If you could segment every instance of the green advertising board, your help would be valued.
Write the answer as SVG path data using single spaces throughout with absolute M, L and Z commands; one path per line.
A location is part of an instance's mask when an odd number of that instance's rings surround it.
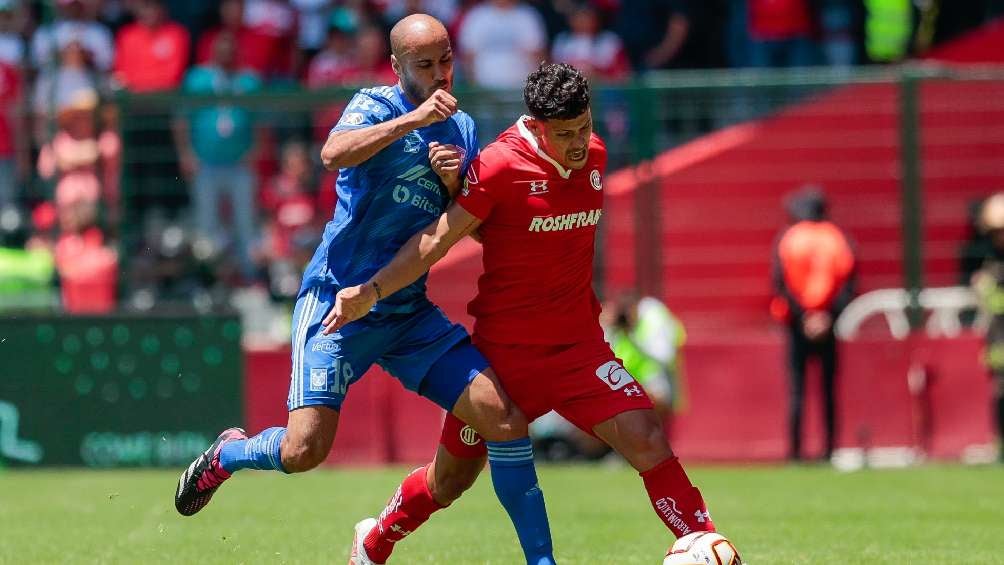
M 186 466 L 222 429 L 242 423 L 243 355 L 240 345 L 241 327 L 236 317 L 121 317 L 25 317 L 0 319 L 0 466 L 66 466 L 117 467 Z

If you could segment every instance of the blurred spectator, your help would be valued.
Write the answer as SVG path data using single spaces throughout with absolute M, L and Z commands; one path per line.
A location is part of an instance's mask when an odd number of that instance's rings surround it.
M 99 138 L 95 121 L 95 112 L 98 106 L 98 95 L 92 90 L 79 90 L 67 106 L 60 108 L 57 119 L 58 130 L 50 142 L 43 145 L 39 153 L 38 171 L 41 178 L 56 181 L 56 197 L 58 202 L 62 193 L 67 191 L 83 193 L 91 200 L 98 200 L 102 194 L 100 178 L 117 178 L 121 149 L 121 144 L 115 131 L 104 131 Z M 117 193 L 104 190 L 105 200 L 114 211 L 117 204 Z
M 626 79 L 631 71 L 626 53 L 619 37 L 611 31 L 601 30 L 599 14 L 595 7 L 588 3 L 582 3 L 576 7 L 569 17 L 569 31 L 558 34 L 552 48 L 552 59 L 557 62 L 567 63 L 576 67 L 588 77 L 603 82 L 614 82 Z
M 247 281 L 253 279 L 255 272 L 249 253 L 252 240 L 255 234 L 254 177 L 251 166 L 256 135 L 253 114 L 246 109 L 229 105 L 196 108 L 174 122 L 174 130 L 182 171 L 189 181 L 195 212 L 196 225 L 201 234 L 213 238 L 220 247 L 229 239 L 234 243 L 233 249 L 240 261 L 242 273 Z M 261 83 L 254 73 L 238 68 L 236 42 L 231 34 L 220 34 L 214 46 L 214 58 L 211 63 L 193 68 L 186 76 L 183 87 L 185 92 L 191 94 L 226 96 L 251 93 L 261 89 Z M 220 198 L 223 192 L 228 194 L 232 221 L 236 229 L 236 238 L 226 238 L 221 230 Z
M 60 233 L 55 248 L 55 260 L 61 283 L 61 291 L 64 310 L 73 313 L 106 313 L 115 308 L 118 265 L 117 254 L 111 246 L 106 245 L 104 236 L 98 225 L 98 188 L 96 178 L 83 175 L 67 176 L 61 183 L 56 196 L 56 204 Z
M 198 236 L 177 222 L 168 221 L 161 213 L 152 213 L 143 220 L 140 251 L 131 258 L 128 278 L 131 290 L 126 301 L 131 309 L 145 311 L 160 306 L 175 306 L 194 307 L 200 311 L 206 311 L 227 301 L 221 285 L 233 282 L 227 275 L 233 272 L 231 258 L 209 240 Z
M 212 51 L 214 43 L 221 33 L 227 33 L 236 38 L 237 48 L 242 66 L 254 70 L 261 75 L 268 73 L 270 62 L 271 39 L 253 30 L 244 23 L 244 0 L 223 0 L 219 7 L 220 25 L 203 33 L 199 38 L 196 53 L 196 64 L 204 64 L 212 61 Z
M 865 14 L 865 48 L 868 58 L 873 62 L 887 63 L 903 60 L 909 53 L 910 42 L 913 31 L 913 5 L 911 0 L 864 0 Z
M 316 53 L 324 45 L 326 38 L 328 14 L 331 9 L 332 0 L 290 0 L 298 14 L 298 47 L 310 54 Z
M 779 237 L 773 260 L 773 282 L 776 296 L 770 308 L 774 317 L 787 325 L 789 341 L 790 400 L 789 409 L 790 459 L 801 459 L 802 406 L 804 401 L 807 361 L 811 357 L 820 361 L 825 425 L 825 458 L 831 457 L 834 446 L 836 426 L 835 385 L 837 370 L 837 352 L 834 322 L 854 296 L 856 260 L 850 244 L 840 228 L 827 219 L 827 205 L 824 195 L 817 188 L 807 187 L 788 200 L 788 210 L 792 223 Z
M 817 0 L 819 7 L 819 19 L 821 35 L 822 50 L 826 64 L 839 67 L 850 67 L 858 63 L 857 24 L 859 17 L 857 10 L 858 4 L 855 0 Z
M 290 5 L 288 0 L 245 0 L 244 23 L 253 31 L 262 37 L 266 63 L 265 68 L 259 70 L 262 79 L 268 81 L 292 77 L 295 50 L 294 46 L 297 33 L 297 13 Z
M 44 246 L 28 245 L 29 219 L 22 211 L 13 205 L 0 206 L 0 310 L 20 310 L 52 307 L 53 303 L 54 261 L 51 251 Z
M 303 265 L 299 263 L 297 253 L 297 242 L 303 240 L 312 241 L 319 236 L 316 182 L 308 145 L 294 140 L 283 147 L 280 173 L 263 186 L 259 200 L 265 217 L 262 237 L 255 257 L 268 275 L 270 291 L 274 296 L 286 299 L 294 299 L 299 289 Z
M 337 84 L 346 71 L 350 67 L 355 54 L 356 22 L 347 11 L 337 10 L 332 12 L 332 16 L 329 23 L 327 38 L 324 47 L 312 60 L 308 69 L 307 78 L 307 88 L 316 89 Z
M 639 70 L 661 69 L 673 66 L 684 66 L 677 62 L 692 32 L 691 0 L 622 0 L 615 29 L 623 41 L 632 67 Z
M 356 37 L 355 53 L 349 65 L 345 67 L 336 75 L 331 77 L 336 84 L 347 85 L 373 86 L 378 85 L 394 85 L 398 80 L 390 61 L 390 54 L 386 39 L 386 33 L 377 27 L 367 26 L 360 29 Z
M 993 380 L 993 398 L 996 406 L 994 410 L 999 439 L 1004 439 L 1004 193 L 998 192 L 987 199 L 981 208 L 980 217 L 980 228 L 989 240 L 991 247 L 985 257 L 981 268 L 973 275 L 972 284 L 980 299 L 981 305 L 990 321 L 986 336 L 985 360 Z M 1004 457 L 1004 450 L 1000 451 Z
M 87 12 L 87 8 L 82 0 L 56 0 L 58 18 L 55 22 L 43 25 L 36 30 L 31 42 L 32 62 L 36 68 L 45 68 L 53 63 L 55 54 L 64 51 L 69 44 L 75 42 L 80 44 L 88 60 L 98 71 L 105 72 L 111 68 L 114 54 L 112 36 L 108 29 L 94 20 Z
M 164 0 L 138 0 L 135 9 L 136 22 L 123 27 L 116 38 L 115 79 L 125 88 L 134 92 L 149 92 L 175 89 L 180 83 L 189 59 L 189 33 L 181 25 L 168 20 Z
M 20 66 L 25 63 L 25 43 L 18 28 L 19 20 L 17 0 L 0 0 L 0 62 L 15 66 Z
M 605 304 L 601 316 L 607 340 L 617 358 L 621 359 L 624 367 L 643 387 L 653 401 L 656 411 L 665 419 L 672 414 L 674 406 L 678 406 L 682 399 L 680 350 L 686 341 L 686 333 L 682 324 L 661 301 L 653 297 L 640 297 L 636 292 L 627 292 L 615 300 Z
M 35 115 L 35 141 L 40 145 L 44 144 L 48 137 L 48 126 L 51 120 L 55 118 L 58 110 L 71 105 L 76 94 L 83 91 L 97 92 L 99 86 L 88 64 L 86 54 L 80 42 L 72 41 L 64 46 L 60 52 L 59 66 L 53 69 L 49 68 L 42 71 L 36 80 L 33 96 L 32 108 Z
M 396 22 L 409 15 L 417 13 L 424 13 L 439 19 L 449 30 L 455 21 L 459 12 L 459 2 L 455 0 L 385 0 L 385 17 L 388 22 Z
M 27 172 L 24 160 L 28 155 L 24 137 L 19 126 L 23 121 L 20 114 L 21 84 L 21 73 L 19 67 L 5 61 L 0 61 L 0 209 L 16 201 L 19 196 L 18 186 Z
M 986 258 L 992 255 L 993 245 L 984 227 L 983 214 L 985 200 L 981 199 L 970 202 L 967 208 L 966 234 L 965 239 L 959 250 L 959 266 L 960 284 L 967 286 L 972 284 L 974 275 L 982 268 Z
M 810 66 L 816 62 L 816 48 L 811 38 L 813 31 L 813 20 L 808 0 L 748 0 L 749 31 L 751 40 L 750 44 L 749 63 L 755 67 L 799 67 Z
M 354 64 L 356 37 L 355 19 L 349 11 L 336 10 L 332 12 L 326 47 L 314 57 L 309 66 L 306 82 L 308 89 L 318 89 L 339 85 L 348 71 Z M 319 108 L 314 113 L 314 137 L 320 141 L 326 138 L 333 124 L 337 122 L 345 105 L 344 101 Z
M 518 0 L 489 0 L 472 8 L 461 22 L 459 32 L 459 46 L 468 80 L 479 86 L 494 88 L 521 88 L 526 77 L 544 59 L 547 39 L 542 19 L 534 9 Z

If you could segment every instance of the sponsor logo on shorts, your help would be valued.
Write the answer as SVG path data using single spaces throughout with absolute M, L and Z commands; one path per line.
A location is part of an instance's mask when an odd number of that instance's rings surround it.
M 309 389 L 313 392 L 324 392 L 328 390 L 327 381 L 327 368 L 312 368 L 310 371 L 310 376 Z
M 316 352 L 332 353 L 339 349 L 336 341 L 332 339 L 315 340 L 311 347 L 311 351 Z
M 599 378 L 613 390 L 619 390 L 635 382 L 634 378 L 616 361 L 610 361 L 597 368 L 595 374 Z
M 472 428 L 468 425 L 465 425 L 460 431 L 460 439 L 465 445 L 472 446 L 477 445 L 481 440 L 479 434 Z

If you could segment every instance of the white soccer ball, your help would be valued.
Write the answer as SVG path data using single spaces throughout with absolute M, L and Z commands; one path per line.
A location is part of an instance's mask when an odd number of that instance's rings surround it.
M 743 565 L 743 561 L 734 545 L 726 538 L 720 534 L 713 532 L 694 532 L 678 539 L 669 550 L 662 565 Z

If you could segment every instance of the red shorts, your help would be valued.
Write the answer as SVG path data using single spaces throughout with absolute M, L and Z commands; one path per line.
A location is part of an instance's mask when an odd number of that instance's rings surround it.
M 606 342 L 598 340 L 566 345 L 524 345 L 500 344 L 488 341 L 474 334 L 472 342 L 488 360 L 508 395 L 531 421 L 553 410 L 585 432 L 592 434 L 595 426 L 623 412 L 640 409 L 653 409 L 653 404 L 641 385 L 625 370 Z M 462 443 L 460 431 L 463 425 L 459 420 L 451 424 L 452 415 L 448 415 L 441 441 L 450 452 L 459 457 L 471 453 L 470 439 Z

